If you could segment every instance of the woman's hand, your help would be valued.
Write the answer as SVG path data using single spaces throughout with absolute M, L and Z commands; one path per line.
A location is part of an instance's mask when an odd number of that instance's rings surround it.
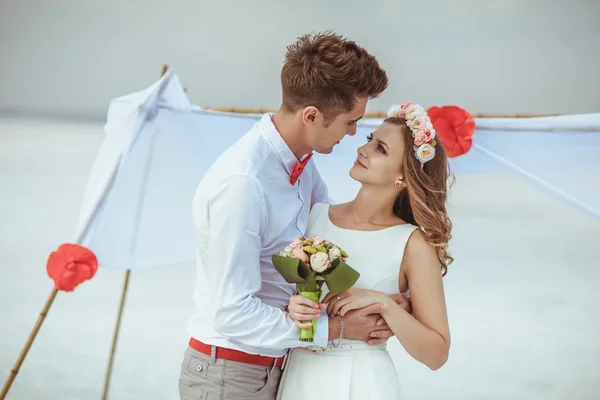
M 342 317 L 349 311 L 366 307 L 378 303 L 385 307 L 389 307 L 390 297 L 383 293 L 378 291 L 365 289 L 352 288 L 347 291 L 336 295 L 327 294 L 322 303 L 327 303 L 327 311 L 328 315 L 341 315 Z
M 321 310 L 325 308 L 325 304 L 320 305 L 305 296 L 299 295 L 295 295 L 290 298 L 289 304 L 286 309 L 291 318 L 295 321 L 296 326 L 300 328 L 308 328 L 312 326 L 311 320 L 317 319 L 321 315 Z

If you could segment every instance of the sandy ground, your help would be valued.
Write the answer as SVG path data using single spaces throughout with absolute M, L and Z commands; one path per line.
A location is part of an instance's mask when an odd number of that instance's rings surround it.
M 455 226 L 452 253 L 457 260 L 445 280 L 453 341 L 449 362 L 435 373 L 410 358 L 395 340 L 390 346 L 407 399 L 600 399 L 600 346 L 597 336 L 600 331 L 600 262 L 598 258 L 600 222 L 544 196 L 511 175 L 460 176 L 452 192 L 451 211 Z M 101 124 L 1 118 L 0 125 L 0 380 L 3 384 L 53 286 L 44 269 L 48 254 L 73 234 L 88 173 L 102 139 Z M 82 285 L 74 294 L 59 293 L 7 399 L 39 399 L 81 400 L 100 399 L 125 271 L 101 269 L 93 280 Z M 110 393 L 111 400 L 176 399 L 180 359 L 186 344 L 185 324 L 192 305 L 191 292 L 192 266 L 132 272 Z

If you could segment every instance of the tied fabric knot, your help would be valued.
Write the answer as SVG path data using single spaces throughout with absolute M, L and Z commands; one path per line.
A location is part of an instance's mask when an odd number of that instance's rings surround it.
M 98 261 L 94 253 L 90 250 L 82 246 L 75 244 L 66 243 L 61 245 L 57 250 L 52 252 L 48 258 L 47 263 L 47 275 L 54 281 L 56 289 L 67 292 L 72 292 L 79 285 L 85 281 L 91 279 L 95 274 L 98 268 Z
M 427 112 L 430 116 L 432 124 L 438 136 L 444 145 L 447 153 L 450 158 L 457 157 L 467 153 L 472 148 L 472 138 L 476 130 L 476 125 L 473 117 L 468 111 L 459 107 L 450 105 L 440 107 L 434 106 L 429 108 Z
M 291 185 L 294 185 L 303 171 L 305 167 L 311 158 L 313 154 L 312 151 L 311 153 L 307 155 L 304 159 L 297 164 L 292 173 L 290 177 L 290 181 Z

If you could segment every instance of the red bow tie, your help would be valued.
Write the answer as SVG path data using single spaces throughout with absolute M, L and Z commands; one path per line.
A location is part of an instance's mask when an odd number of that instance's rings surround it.
M 307 156 L 302 161 L 297 164 L 294 170 L 291 175 L 290 180 L 290 182 L 293 186 L 303 171 L 306 165 L 312 156 L 312 152 Z

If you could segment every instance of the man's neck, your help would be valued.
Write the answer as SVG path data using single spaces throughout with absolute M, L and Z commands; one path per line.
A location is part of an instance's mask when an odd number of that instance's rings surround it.
M 313 151 L 306 144 L 304 138 L 303 127 L 299 123 L 296 115 L 280 110 L 271 118 L 273 123 L 283 139 L 297 159 L 301 159 L 305 155 Z

